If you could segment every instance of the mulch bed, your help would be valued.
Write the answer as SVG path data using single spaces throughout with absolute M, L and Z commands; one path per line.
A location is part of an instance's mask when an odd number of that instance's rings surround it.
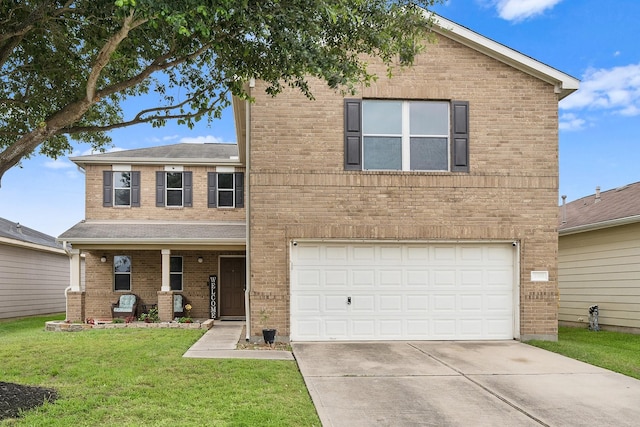
M 32 409 L 42 405 L 46 402 L 54 402 L 57 398 L 57 394 L 55 390 L 37 387 L 21 385 L 13 383 L 0 382 L 0 420 L 8 418 L 16 418 L 20 416 L 21 411 Z

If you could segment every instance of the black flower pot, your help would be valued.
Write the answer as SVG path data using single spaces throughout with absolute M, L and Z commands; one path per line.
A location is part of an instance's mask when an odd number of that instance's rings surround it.
M 262 330 L 264 342 L 267 344 L 272 344 L 275 342 L 276 330 L 277 329 L 264 329 Z

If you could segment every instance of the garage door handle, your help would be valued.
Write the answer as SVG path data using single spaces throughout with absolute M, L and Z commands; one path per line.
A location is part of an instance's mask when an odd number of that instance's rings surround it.
M 350 295 L 347 299 L 347 304 L 350 305 L 351 305 L 351 299 Z

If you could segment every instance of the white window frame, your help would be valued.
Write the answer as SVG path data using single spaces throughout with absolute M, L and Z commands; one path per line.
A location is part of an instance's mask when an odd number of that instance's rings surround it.
M 236 181 L 234 172 L 216 172 L 216 204 L 217 208 L 223 209 L 227 208 L 235 208 L 236 203 L 235 196 Z M 221 192 L 231 192 L 232 196 L 232 206 L 220 206 L 220 196 L 219 198 Z M 227 188 L 223 189 L 220 188 L 220 175 L 231 175 L 232 179 L 232 188 L 230 189 Z
M 131 207 L 132 179 L 132 171 L 113 171 L 112 173 L 113 197 L 113 207 Z M 120 174 L 124 174 L 125 173 L 129 174 L 129 181 L 130 187 L 123 187 L 117 186 L 116 180 L 117 181 L 116 177 Z M 128 190 L 129 194 L 128 203 L 126 204 L 117 204 L 118 199 L 116 196 L 117 190 Z
M 113 264 L 114 282 L 113 288 L 115 292 L 131 292 L 132 288 L 132 260 L 131 256 L 127 255 L 115 255 L 113 259 L 114 260 Z M 117 272 L 116 269 L 116 261 L 115 261 L 117 257 L 125 257 L 129 259 L 130 271 L 128 272 Z M 128 289 L 116 289 L 116 276 L 119 275 L 123 276 L 126 275 L 129 277 L 129 285 Z
M 183 171 L 165 171 L 165 206 L 170 208 L 175 207 L 184 207 L 184 175 Z M 169 174 L 181 174 L 181 188 L 169 188 Z M 169 191 L 175 192 L 180 191 L 181 195 L 180 205 L 169 205 Z
M 401 137 L 401 171 L 434 172 L 449 172 L 451 160 L 451 109 L 450 102 L 446 101 L 424 100 L 394 100 L 387 101 L 402 102 L 402 134 L 370 134 L 364 132 L 364 111 L 362 115 L 362 160 L 363 170 L 368 170 L 372 171 L 381 170 L 396 170 L 394 169 L 365 169 L 364 156 L 364 139 L 367 137 Z M 448 133 L 443 135 L 435 134 L 410 134 L 410 102 L 438 103 L 447 105 L 447 125 Z M 447 154 L 446 169 L 411 169 L 411 160 L 410 155 L 411 145 L 411 137 L 424 138 L 446 138 L 447 142 L 446 156 Z M 363 100 L 363 103 L 370 101 L 386 102 L 383 100 L 370 99 L 372 100 Z
M 172 256 L 174 255 L 170 256 L 170 268 L 171 266 L 171 259 L 175 258 L 179 258 L 181 262 L 181 270 L 178 272 L 170 271 L 170 287 L 171 291 L 178 292 L 179 292 L 183 291 L 184 287 L 184 258 L 181 256 Z M 171 277 L 175 277 L 173 276 L 179 276 L 180 278 L 180 289 L 173 289 L 171 286 L 172 282 Z

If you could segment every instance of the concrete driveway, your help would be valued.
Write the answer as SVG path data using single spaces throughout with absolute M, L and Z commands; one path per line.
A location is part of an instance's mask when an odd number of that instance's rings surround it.
M 324 426 L 588 426 L 640 426 L 640 381 L 514 341 L 495 342 L 378 342 L 356 343 L 293 343 L 293 352 Z

